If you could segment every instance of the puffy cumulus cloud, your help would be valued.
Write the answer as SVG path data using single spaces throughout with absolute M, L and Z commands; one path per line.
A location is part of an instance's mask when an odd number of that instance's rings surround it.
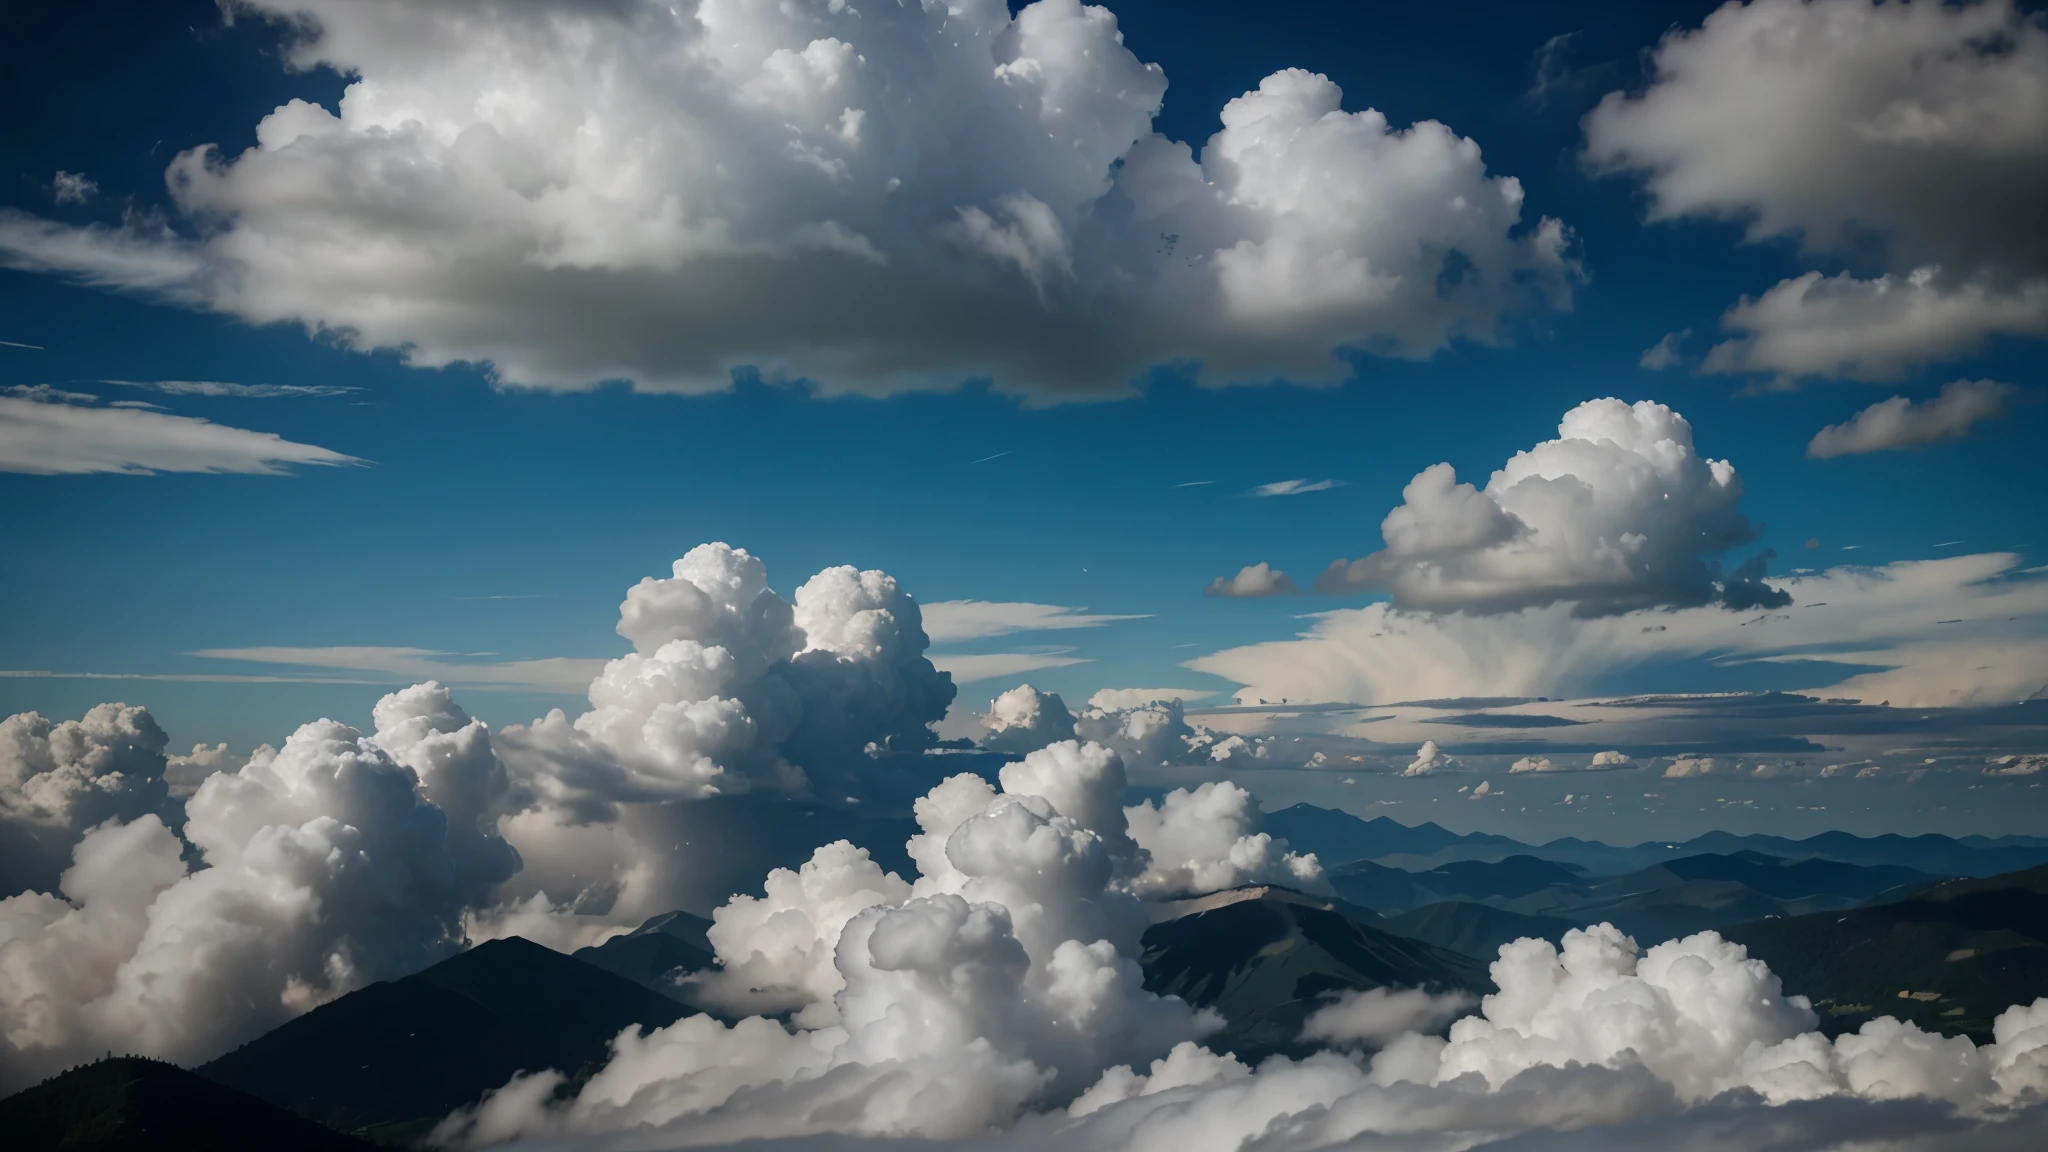
M 2024 1148 L 2048 1126 L 2036 1102 L 2048 1078 L 2048 999 L 2006 1010 L 1983 1047 L 1884 1017 L 1829 1041 L 1804 998 L 1787 995 L 1770 969 L 1711 931 L 1644 950 L 1608 925 L 1566 933 L 1561 946 L 1526 938 L 1503 947 L 1491 971 L 1497 990 L 1440 1036 L 1428 1034 L 1472 1002 L 1384 988 L 1347 995 L 1312 1018 L 1333 1041 L 1379 1047 L 1369 1059 L 1330 1052 L 1264 1061 L 1257 1069 L 1155 1030 L 1149 1055 L 1076 1076 L 1105 1054 L 1082 1041 L 1058 1073 L 1039 1062 L 1031 1019 L 1049 1007 L 1034 991 L 1035 966 L 1002 935 L 993 906 L 931 896 L 857 915 L 842 937 L 841 1025 L 790 1032 L 756 1018 L 728 1027 L 700 1016 L 654 1033 L 621 1035 L 612 1063 L 565 1103 L 544 1104 L 559 1076 L 517 1081 L 442 1133 L 492 1137 L 545 1133 L 596 1148 L 720 1144 L 767 1135 L 921 1136 L 941 1147 L 1109 1149 L 1172 1152 L 1257 1146 L 1288 1152 L 1381 1145 L 1447 1152 L 1532 1136 L 1537 1147 L 1642 1147 L 1646 1132 L 1675 1147 Z M 883 1003 L 920 1024 L 877 1035 L 871 1024 Z
M 1419 747 L 1414 758 L 1403 770 L 1401 775 L 1410 777 L 1429 775 L 1456 765 L 1457 760 L 1441 750 L 1435 740 L 1425 740 Z
M 1977 423 L 2004 417 L 2009 399 L 2017 390 L 2011 386 L 1991 380 L 1960 380 L 1944 385 L 1937 397 L 1916 403 L 1898 395 L 1860 410 L 1846 422 L 1825 427 L 1810 440 L 1806 452 L 1809 458 L 1822 459 L 1915 447 L 1964 437 Z
M 1028 752 L 1055 742 L 1073 738 L 1075 731 L 1074 718 L 1059 695 L 1041 692 L 1030 684 L 1022 684 L 995 697 L 983 722 L 988 734 L 982 741 L 983 746 L 1000 751 Z
M 167 757 L 164 777 L 170 794 L 182 800 L 194 794 L 205 778 L 217 772 L 236 772 L 249 762 L 252 756 L 234 753 L 225 742 L 213 745 L 195 744 L 189 754 L 173 754 Z M 257 754 L 274 756 L 276 749 L 264 744 Z
M 1607 750 L 1595 753 L 1589 762 L 1589 767 L 1596 768 L 1621 768 L 1630 766 L 1633 762 L 1630 756 L 1617 750 Z
M 920 832 L 908 846 L 920 874 L 913 884 L 883 872 L 860 850 L 843 843 L 821 847 L 800 871 L 771 874 L 763 897 L 739 896 L 716 911 L 710 937 L 720 964 L 696 986 L 714 1004 L 793 1011 L 791 1030 L 755 1015 L 728 1026 L 701 1015 L 649 1033 L 630 1028 L 615 1041 L 611 1061 L 564 1101 L 554 1101 L 560 1073 L 523 1077 L 444 1125 L 439 1138 L 483 1143 L 516 1135 L 573 1135 L 655 1127 L 663 1138 L 710 1142 L 821 1132 L 961 1138 L 1012 1122 L 1028 1105 L 1065 1106 L 1113 1067 L 1164 1055 L 1217 1024 L 1179 1000 L 1146 993 L 1135 957 L 1147 917 L 1131 889 L 1145 858 L 1126 832 L 1121 763 L 1107 749 L 1068 741 L 1035 752 L 1001 770 L 999 790 L 977 775 L 952 776 L 916 803 Z
M 1148 800 L 1125 810 L 1131 836 L 1150 856 L 1151 864 L 1138 883 L 1139 891 L 1152 895 L 1200 894 L 1250 884 L 1269 883 L 1312 892 L 1329 889 L 1323 868 L 1314 853 L 1298 854 L 1289 850 L 1288 842 L 1258 830 L 1261 810 L 1250 793 L 1228 781 L 1209 781 L 1192 790 L 1174 789 L 1156 807 Z
M 11 265 L 154 291 L 255 323 L 296 322 L 429 365 L 487 361 L 506 384 L 572 388 L 625 377 L 648 389 L 722 389 L 737 365 L 866 392 L 940 386 L 988 375 L 1002 388 L 1051 396 L 1119 391 L 1150 365 L 1198 360 L 1210 380 L 1337 379 L 1350 371 L 1340 347 L 1422 357 L 1453 340 L 1498 341 L 1524 315 L 1568 307 L 1578 271 L 1558 221 L 1525 221 L 1520 182 L 1488 173 L 1476 143 L 1431 120 L 1396 128 L 1375 110 L 1345 112 L 1335 83 L 1299 69 L 1277 72 L 1221 109 L 1221 127 L 1199 151 L 1151 132 L 1167 78 L 1126 48 L 1111 12 L 1068 0 L 919 4 L 858 0 L 763 6 L 738 0 L 590 4 L 496 0 L 424 7 L 399 0 L 238 0 L 232 11 L 289 22 L 294 67 L 328 66 L 353 79 L 335 109 L 294 98 L 255 125 L 256 145 L 234 156 L 206 146 L 177 156 L 168 173 L 179 235 L 143 229 L 74 229 L 17 213 L 0 219 L 0 252 Z
M 1984 775 L 1999 776 L 2026 776 L 2048 771 L 2048 754 L 2036 754 L 2028 755 L 2008 754 L 1988 759 L 1982 771 Z
M 1882 260 L 1886 273 L 1870 278 L 1806 274 L 1732 308 L 1722 324 L 1735 335 L 1709 353 L 1706 370 L 1892 379 L 1920 363 L 1971 352 L 1993 334 L 2048 335 L 2048 113 L 2048 24 L 2005 0 L 1960 5 L 1832 0 L 1758 0 L 1721 6 L 1696 29 L 1674 29 L 1655 49 L 1655 81 L 1639 94 L 1609 93 L 1585 120 L 1587 162 L 1598 170 L 1641 172 L 1651 196 L 1653 218 L 1705 215 L 1740 221 L 1751 240 L 1791 235 L 1810 257 L 1843 254 Z
M 164 472 L 283 474 L 294 464 L 329 465 L 360 464 L 358 459 L 321 447 L 289 441 L 273 433 L 258 432 L 145 408 L 93 406 L 93 397 L 38 387 L 0 393 L 0 471 L 44 475 L 111 473 L 146 475 Z
M 1567 770 L 1547 757 L 1535 756 L 1524 756 L 1514 761 L 1510 767 L 1510 774 L 1545 773 Z
M 0 719 L 0 895 L 50 889 L 72 860 L 72 849 L 88 829 L 108 821 L 127 822 L 153 813 L 173 817 L 165 775 L 168 738 L 146 709 L 111 702 L 93 707 L 81 719 L 55 722 L 32 711 Z
M 1123 693 L 1108 697 L 1100 692 L 1075 719 L 1075 731 L 1080 738 L 1110 747 L 1134 767 L 1179 765 L 1222 764 L 1240 757 L 1264 758 L 1267 746 L 1234 734 L 1218 732 L 1187 721 L 1181 698 L 1154 694 L 1148 702 L 1131 704 Z
M 1755 531 L 1737 508 L 1743 485 L 1732 464 L 1697 454 L 1690 424 L 1671 408 L 1647 400 L 1631 405 L 1612 398 L 1585 402 L 1564 415 L 1555 438 L 1518 453 L 1480 489 L 1458 481 L 1451 464 L 1435 464 L 1414 477 L 1380 527 L 1386 548 L 1357 561 L 1338 560 L 1316 579 L 1316 591 L 1333 593 L 1384 586 L 1400 609 L 1436 612 L 1498 613 L 1569 601 L 1580 615 L 1606 615 L 1643 608 L 1701 605 L 1722 594 L 1705 559 L 1752 538 Z
M 185 1062 L 204 1060 L 336 995 L 421 968 L 461 943 L 464 875 L 449 850 L 447 818 L 423 795 L 416 774 L 368 737 L 339 723 L 321 721 L 301 727 L 276 753 L 252 758 L 237 771 L 209 774 L 186 804 L 182 843 L 157 814 L 99 825 L 78 842 L 55 895 L 33 891 L 0 900 L 0 1080 L 16 1086 L 110 1047 Z
M 1719 767 L 1715 758 L 1707 757 L 1692 757 L 1686 756 L 1677 758 L 1665 768 L 1662 777 L 1669 779 L 1682 779 L 1709 775 L 1715 773 Z
M 1305 1019 L 1301 1039 L 1339 1044 L 1361 1044 L 1379 1047 L 1410 1033 L 1431 1033 L 1478 1005 L 1478 998 L 1461 990 L 1435 994 L 1424 989 L 1379 987 L 1361 991 L 1345 990 Z
M 1266 561 L 1242 568 L 1233 578 L 1217 577 L 1204 590 L 1204 596 L 1235 598 L 1257 598 L 1294 595 L 1300 592 L 1294 581 L 1285 572 L 1272 568 Z
M 1750 626 L 1754 617 L 1711 607 L 1585 618 L 1564 604 L 1493 616 L 1409 612 L 1387 604 L 1323 612 L 1300 637 L 1234 648 L 1189 661 L 1187 667 L 1245 684 L 1236 697 L 1365 703 L 1480 696 L 1581 698 L 1608 678 L 1651 662 L 1712 656 L 1770 661 L 1826 658 L 1881 669 L 1848 674 L 1815 668 L 1810 686 L 1820 695 L 1907 706 L 1985 705 L 2026 699 L 2048 680 L 2048 582 L 2011 553 L 1984 553 L 1871 567 L 1846 566 L 1773 580 L 1794 605 L 1771 613 L 1768 629 Z M 1927 603 L 1945 604 L 1942 616 L 1962 622 L 1936 625 Z

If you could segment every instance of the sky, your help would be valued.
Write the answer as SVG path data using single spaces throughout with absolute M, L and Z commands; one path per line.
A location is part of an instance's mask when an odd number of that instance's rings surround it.
M 1824 6 L 1802 27 L 1783 5 L 1642 4 L 1412 5 L 1133 3 L 1039 6 L 1008 29 L 825 10 L 771 19 L 730 4 L 705 45 L 604 24 L 573 52 L 511 18 L 304 3 L 14 6 L 0 16 L 8 147 L 0 207 L 0 712 L 73 718 L 106 699 L 146 705 L 177 746 L 274 744 L 321 715 L 366 727 L 379 696 L 431 676 L 493 726 L 582 711 L 589 681 L 630 646 L 614 628 L 625 591 L 706 541 L 746 548 L 783 595 L 832 565 L 887 571 L 923 608 L 931 660 L 960 686 L 942 735 L 979 734 L 990 699 L 1026 679 L 1078 710 L 1102 689 L 1184 697 L 1192 720 L 1272 742 L 1251 785 L 1269 808 L 1300 800 L 1542 838 L 1701 830 L 2018 832 L 2038 827 L 2048 663 L 2042 367 L 2048 360 L 2048 127 L 2048 39 L 2011 6 Z M 1814 698 L 1765 724 L 1685 701 L 1634 712 L 1599 705 L 1627 696 L 1778 691 Z M 1575 768 L 1611 747 L 1636 767 L 1592 776 L 1509 771 L 1524 756 Z M 1202 711 L 1265 701 L 1356 706 L 1323 713 Z M 1403 777 L 1426 738 L 1455 763 Z M 1939 55 L 2002 34 L 2013 51 Z M 1391 707 L 1474 696 L 1528 703 Z

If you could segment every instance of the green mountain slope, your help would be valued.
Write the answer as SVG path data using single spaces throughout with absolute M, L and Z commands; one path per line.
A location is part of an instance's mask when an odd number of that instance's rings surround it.
M 12 1152 L 178 1152 L 185 1150 L 289 1149 L 307 1152 L 370 1152 L 374 1145 L 326 1128 L 248 1094 L 211 1081 L 167 1063 L 136 1057 L 115 1057 L 73 1069 L 0 1102 L 0 1144 Z
M 1333 991 L 1388 986 L 1491 991 L 1484 965 L 1465 955 L 1390 933 L 1343 915 L 1340 904 L 1276 888 L 1251 888 L 1217 896 L 1240 896 L 1228 903 L 1209 897 L 1210 907 L 1154 925 L 1144 935 L 1146 987 L 1179 996 L 1198 1006 L 1215 1007 L 1228 1021 L 1227 1030 L 1210 1041 L 1253 1061 L 1275 1052 L 1296 1052 L 1302 1023 Z
M 1780 976 L 1787 992 L 1812 998 L 1829 1034 L 1854 1029 L 1873 1016 L 1894 1015 L 1930 1029 L 1987 1040 L 1992 1020 L 2008 1006 L 2048 995 L 2048 865 L 1995 877 L 1946 881 L 1915 897 L 1843 911 L 1747 923 L 1723 929 L 1723 936 L 1741 943 Z
M 518 937 L 486 943 L 405 979 L 371 985 L 314 1010 L 196 1070 L 202 1075 L 339 1129 L 388 1139 L 420 1135 L 442 1116 L 506 1082 L 517 1072 L 555 1068 L 574 1075 L 587 1063 L 604 1061 L 609 1041 L 628 1025 L 664 1026 L 687 1014 L 683 1006 L 619 976 Z

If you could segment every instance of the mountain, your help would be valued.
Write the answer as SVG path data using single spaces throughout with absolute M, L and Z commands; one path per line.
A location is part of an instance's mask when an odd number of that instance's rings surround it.
M 138 1057 L 113 1057 L 78 1067 L 0 1101 L 0 1133 L 9 1152 L 174 1152 L 235 1149 L 291 1149 L 306 1152 L 371 1152 L 372 1144 L 331 1130 L 260 1099 L 166 1063 Z
M 1426 905 L 1387 919 L 1382 926 L 1388 931 L 1463 954 L 1486 964 L 1496 959 L 1501 945 L 1527 936 L 1557 942 L 1567 930 L 1582 926 L 1572 920 L 1531 916 L 1464 900 L 1450 900 Z
M 1733 855 L 1751 851 L 1796 862 L 1814 858 L 1861 866 L 1899 866 L 1938 876 L 1989 876 L 2048 864 L 2048 838 L 2020 836 L 1954 838 L 1935 834 L 1908 837 L 1891 834 L 1864 838 L 1837 830 L 1798 840 L 1775 836 L 1712 832 L 1684 841 L 1648 841 L 1624 848 L 1576 838 L 1561 838 L 1536 846 L 1489 833 L 1455 834 L 1431 822 L 1411 827 L 1382 816 L 1369 821 L 1340 810 L 1297 804 L 1266 816 L 1264 828 L 1275 836 L 1287 838 L 1297 851 L 1315 851 L 1327 868 L 1364 858 L 1418 873 L 1466 860 L 1495 862 L 1518 854 L 1581 867 L 1593 875 L 1620 875 L 1679 858 L 1706 854 Z
M 1457 848 L 1475 855 L 1493 852 L 1500 857 L 1528 847 L 1508 838 L 1485 834 L 1459 835 L 1431 822 L 1411 827 L 1382 816 L 1368 821 L 1346 812 L 1302 803 L 1265 815 L 1261 828 L 1275 837 L 1287 839 L 1296 852 L 1315 852 L 1326 867 L 1343 862 L 1397 855 L 1424 856 Z
M 1930 884 L 1942 880 L 1943 876 L 1891 864 L 1860 865 L 1819 858 L 1789 860 L 1749 850 L 1724 855 L 1703 854 L 1665 862 L 1661 866 L 1666 872 L 1686 880 L 1733 880 L 1766 895 L 1787 901 L 1825 895 L 1866 900 L 1897 888 Z
M 1894 1015 L 1930 1030 L 1967 1034 L 1981 1042 L 1989 1037 L 1991 1021 L 2009 1005 L 2030 1003 L 2048 993 L 2048 866 L 1993 877 L 1950 880 L 1914 896 L 1844 911 L 1746 923 L 1723 929 L 1721 934 L 1744 945 L 1781 977 L 1787 992 L 1812 998 L 1828 1033 L 1853 1030 L 1875 1015 Z
M 403 1140 L 423 1133 L 438 1119 L 508 1081 L 517 1072 L 556 1068 L 573 1076 L 588 1063 L 605 1061 L 610 1040 L 628 1026 L 662 1027 L 687 1014 L 683 1006 L 623 977 L 515 936 L 485 943 L 412 976 L 369 986 L 328 1003 L 197 1069 L 201 1075 L 339 1129 L 385 1140 Z
M 626 978 L 670 998 L 685 1003 L 675 976 L 712 966 L 714 954 L 706 933 L 712 922 L 681 910 L 654 917 L 629 933 L 606 940 L 602 944 L 577 950 L 573 957 Z
M 1419 873 L 1368 860 L 1351 861 L 1326 871 L 1333 889 L 1344 898 L 1390 916 L 1447 899 L 1515 898 L 1555 886 L 1574 886 L 1582 881 L 1580 868 L 1519 854 L 1497 861 L 1456 861 Z
M 1250 887 L 1185 902 L 1194 909 L 1153 926 L 1145 933 L 1143 963 L 1149 990 L 1180 996 L 1196 1006 L 1216 1008 L 1229 1022 L 1224 1032 L 1208 1041 L 1252 1061 L 1276 1052 L 1300 1052 L 1298 1038 L 1303 1021 L 1334 991 L 1385 986 L 1491 991 L 1485 967 L 1466 955 L 1395 935 L 1342 914 L 1342 904 L 1274 887 Z

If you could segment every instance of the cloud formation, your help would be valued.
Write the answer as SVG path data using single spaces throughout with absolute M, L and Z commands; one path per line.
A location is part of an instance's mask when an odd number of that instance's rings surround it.
M 1564 415 L 1555 438 L 1518 453 L 1480 489 L 1459 481 L 1450 463 L 1435 464 L 1414 477 L 1380 527 L 1386 548 L 1357 561 L 1335 560 L 1314 582 L 1317 592 L 1334 593 L 1384 587 L 1400 610 L 1489 614 L 1569 602 L 1581 616 L 1609 615 L 1643 608 L 1698 606 L 1725 595 L 1705 559 L 1752 538 L 1755 531 L 1737 508 L 1743 485 L 1733 465 L 1697 454 L 1690 424 L 1674 410 L 1652 401 L 1627 404 L 1612 398 L 1585 402 Z
M 1151 132 L 1167 78 L 1126 48 L 1110 11 L 1069 0 L 1041 0 L 1015 13 L 995 0 L 922 7 L 881 0 L 771 7 L 730 1 L 486 3 L 424 8 L 397 0 L 247 0 L 235 12 L 287 23 L 293 67 L 329 66 L 353 80 L 336 109 L 292 99 L 255 125 L 256 145 L 234 156 L 207 145 L 177 156 L 168 173 L 177 230 L 67 226 L 15 213 L 0 217 L 0 256 L 7 264 L 155 294 L 257 323 L 296 322 L 427 365 L 482 362 L 506 385 L 579 388 L 622 377 L 650 390 L 724 389 L 737 366 L 816 381 L 829 391 L 951 387 L 978 375 L 1033 395 L 1114 394 L 1153 364 L 1200 361 L 1204 381 L 1331 380 L 1350 372 L 1343 348 L 1422 357 L 1454 340 L 1505 340 L 1518 318 L 1567 307 L 1579 273 L 1560 222 L 1524 220 L 1521 184 L 1487 172 L 1476 143 L 1431 120 L 1397 128 L 1373 110 L 1344 113 L 1336 84 L 1304 70 L 1277 71 L 1220 110 L 1221 127 L 1199 150 Z
M 1714 606 L 1587 618 L 1562 604 L 1491 616 L 1413 612 L 1384 603 L 1320 613 L 1304 636 L 1224 650 L 1186 662 L 1188 667 L 1243 684 L 1237 698 L 1372 703 L 1462 697 L 1584 697 L 1607 678 L 1654 661 L 1706 657 L 1791 661 L 1821 659 L 1883 671 L 1814 669 L 1812 686 L 1826 696 L 1920 706 L 1984 705 L 2026 699 L 2048 681 L 2048 583 L 2015 554 L 1987 553 L 1869 567 L 1845 566 L 1775 581 L 1793 604 L 1771 614 L 1768 628 L 1750 626 L 1755 617 Z M 1942 603 L 1948 624 L 1936 625 L 1929 603 Z
M 1299 589 L 1293 580 L 1283 571 L 1273 568 L 1265 561 L 1242 568 L 1233 578 L 1216 577 L 1204 590 L 1204 596 L 1232 598 L 1258 598 L 1295 595 L 1299 593 Z
M 1144 614 L 1130 615 L 1089 614 L 1087 609 L 1027 602 L 998 602 L 974 600 L 928 602 L 921 607 L 927 633 L 933 643 L 957 642 L 1034 631 L 1086 629 L 1123 621 L 1149 618 Z
M 1825 427 L 1810 440 L 1805 454 L 1810 458 L 1823 459 L 1901 449 L 1963 438 L 1978 423 L 2004 417 L 2008 402 L 2018 389 L 1992 380 L 1957 380 L 1943 386 L 1938 396 L 1916 403 L 1898 395 L 1862 409 L 1844 423 Z
M 1804 274 L 1734 306 L 1721 322 L 1731 336 L 1708 353 L 1706 371 L 1889 380 L 1927 362 L 1968 354 L 1995 335 L 2048 336 L 2048 116 L 2048 23 L 2005 0 L 1960 5 L 1859 0 L 1755 0 L 1719 8 L 1696 29 L 1673 29 L 1654 50 L 1655 81 L 1641 93 L 1610 92 L 1585 120 L 1587 163 L 1597 171 L 1641 173 L 1650 192 L 1652 220 L 1702 215 L 1741 222 L 1750 241 L 1791 236 L 1809 258 L 1876 256 L 1884 270 L 1877 276 Z
M 112 473 L 143 475 L 166 472 L 285 474 L 291 465 L 339 465 L 364 463 L 353 457 L 321 447 L 293 442 L 272 433 L 258 432 L 143 408 L 92 406 L 93 398 L 40 387 L 7 389 L 0 397 L 0 471 L 45 475 Z

